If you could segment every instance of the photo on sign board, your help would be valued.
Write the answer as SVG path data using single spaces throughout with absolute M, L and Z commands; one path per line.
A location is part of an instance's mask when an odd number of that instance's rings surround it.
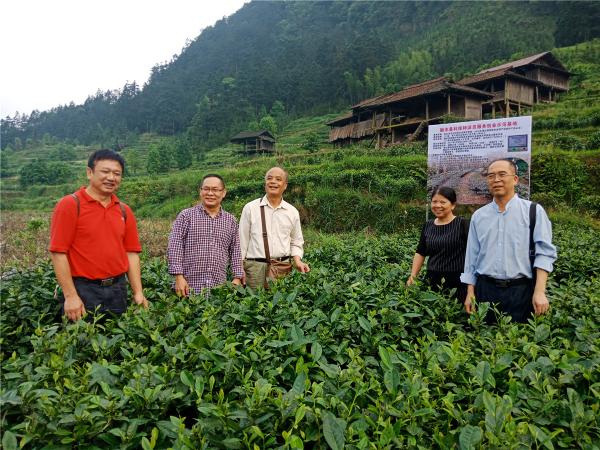
M 507 147 L 509 152 L 526 152 L 528 149 L 527 143 L 528 137 L 527 135 L 513 135 L 508 137 L 508 143 Z

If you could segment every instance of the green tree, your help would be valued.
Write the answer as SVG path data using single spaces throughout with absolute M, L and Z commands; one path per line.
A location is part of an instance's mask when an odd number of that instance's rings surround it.
M 259 128 L 262 130 L 266 130 L 270 132 L 271 134 L 276 135 L 277 133 L 277 124 L 275 120 L 272 116 L 268 115 L 262 117 L 259 123 Z
M 60 144 L 53 154 L 51 159 L 55 159 L 61 161 L 72 161 L 77 159 L 77 155 L 73 147 L 66 144 Z
M 277 99 L 273 104 L 271 109 L 270 114 L 274 119 L 276 123 L 277 127 L 277 132 L 282 132 L 287 122 L 287 117 L 285 109 L 284 103 Z
M 192 164 L 192 156 L 191 147 L 184 139 L 179 139 L 175 144 L 174 158 L 176 163 L 177 168 L 180 170 L 190 167 Z
M 168 146 L 162 143 L 158 145 L 152 145 L 148 154 L 147 167 L 147 172 L 150 174 L 161 174 L 166 173 L 169 171 L 171 159 L 171 156 L 168 150 Z
M 301 145 L 302 148 L 312 153 L 316 152 L 319 149 L 320 141 L 319 137 L 317 133 L 313 131 L 313 132 L 308 133 L 305 137 Z
M 138 150 L 133 148 L 128 150 L 126 158 L 126 169 L 129 173 L 133 175 L 137 175 L 142 168 L 142 163 L 140 155 Z
M 23 166 L 19 172 L 21 187 L 27 187 L 36 184 L 45 184 L 52 185 L 66 183 L 73 181 L 74 177 L 73 171 L 68 164 L 61 162 L 48 162 L 40 160 L 35 160 Z
M 10 163 L 7 150 L 5 148 L 4 150 L 0 150 L 0 177 L 5 177 L 10 176 Z

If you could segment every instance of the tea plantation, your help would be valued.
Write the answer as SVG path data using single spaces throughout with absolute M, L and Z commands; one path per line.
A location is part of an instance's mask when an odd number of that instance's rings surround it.
M 4 277 L 1 288 L 1 419 L 3 448 L 87 449 L 216 448 L 458 448 L 463 449 L 600 448 L 600 247 L 597 230 L 558 223 L 554 230 L 560 256 L 549 284 L 550 314 L 522 326 L 504 320 L 492 328 L 482 324 L 483 309 L 468 319 L 458 303 L 420 287 L 404 288 L 417 238 L 415 231 L 377 237 L 360 235 L 320 236 L 306 255 L 313 269 L 307 276 L 296 273 L 266 293 L 224 286 L 210 295 L 181 300 L 171 294 L 165 263 L 159 258 L 144 261 L 143 278 L 151 307 L 147 312 L 132 307 L 122 318 L 66 324 L 56 321 L 55 279 L 48 263 Z

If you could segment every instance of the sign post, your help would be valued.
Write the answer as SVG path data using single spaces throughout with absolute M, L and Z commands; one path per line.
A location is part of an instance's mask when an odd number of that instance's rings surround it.
M 447 186 L 456 189 L 458 203 L 466 205 L 479 205 L 488 203 L 491 199 L 484 174 L 485 170 L 491 161 L 503 158 L 512 159 L 518 167 L 519 182 L 515 189 L 521 198 L 529 198 L 530 189 L 531 140 L 532 116 L 517 117 L 443 124 L 429 126 L 428 139 L 428 193 L 436 186 Z

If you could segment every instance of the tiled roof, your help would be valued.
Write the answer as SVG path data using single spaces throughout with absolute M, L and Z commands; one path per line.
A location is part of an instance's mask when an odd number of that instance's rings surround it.
M 272 140 L 274 143 L 274 136 L 267 130 L 261 130 L 259 131 L 244 131 L 239 133 L 231 138 L 230 141 L 234 141 L 243 140 L 249 138 L 255 138 L 261 136 L 267 140 Z
M 439 92 L 448 91 L 460 92 L 485 97 L 491 97 L 490 93 L 470 87 L 457 84 L 452 82 L 446 77 L 440 77 L 438 78 L 410 86 L 398 92 L 390 94 L 367 99 L 353 106 L 352 109 L 357 109 L 378 106 L 425 95 L 432 94 Z

